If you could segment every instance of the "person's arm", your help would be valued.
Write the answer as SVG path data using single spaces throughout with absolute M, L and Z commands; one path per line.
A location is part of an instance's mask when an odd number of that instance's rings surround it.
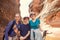
M 15 33 L 17 34 L 18 33 L 18 29 L 16 25 L 14 25 L 13 28 Z
M 10 21 L 6 27 L 5 32 L 5 40 L 8 40 L 8 33 L 11 27 L 12 23 L 12 20 L 11 23 Z
M 30 31 L 28 31 L 28 32 L 24 38 L 25 39 L 30 35 Z
M 17 25 L 15 25 L 14 24 L 13 29 L 17 37 L 17 40 L 21 39 L 20 38 L 20 26 L 17 27 Z
M 43 30 L 39 24 L 39 27 L 40 31 L 44 31 Z
M 30 28 L 31 30 L 29 23 L 28 25 L 28 29 L 27 27 L 28 31 L 28 32 L 24 38 L 26 39 L 30 34 Z
M 21 37 L 19 36 L 21 36 L 20 33 L 21 29 L 20 24 L 17 28 L 16 26 L 16 32 L 17 36 Z
M 28 31 L 28 33 L 23 37 L 24 36 L 20 36 L 20 39 L 25 40 L 30 34 L 30 25 L 28 23 L 28 29 L 27 27 Z M 21 28 L 21 27 L 20 26 L 20 28 Z M 21 30 L 20 29 L 20 31 L 21 31 Z
M 9 28 L 6 28 L 5 33 L 5 40 L 8 40 L 8 34 Z
M 42 28 L 40 27 L 41 23 L 40 25 L 40 20 L 38 19 L 39 28 L 42 32 Z

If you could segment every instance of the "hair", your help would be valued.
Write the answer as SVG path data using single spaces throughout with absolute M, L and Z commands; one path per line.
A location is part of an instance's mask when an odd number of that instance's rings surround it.
M 32 15 L 36 15 L 34 14 L 30 14 L 30 18 Z
M 28 19 L 29 21 L 29 17 L 24 17 L 23 20 Z
M 22 23 L 22 18 L 20 14 L 18 12 L 17 14 L 16 12 L 15 17 L 18 16 L 20 16 L 20 20 L 19 23 Z

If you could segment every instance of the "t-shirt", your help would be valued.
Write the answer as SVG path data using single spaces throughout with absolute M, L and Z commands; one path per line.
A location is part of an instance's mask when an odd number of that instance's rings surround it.
M 27 31 L 30 31 L 30 27 L 29 24 L 25 25 L 26 24 L 21 24 L 20 27 L 20 32 L 21 36 L 24 36 L 22 37 L 27 36 L 25 35 L 29 32 Z M 30 40 L 30 35 L 29 37 L 25 40 Z
M 29 26 L 30 24 L 31 29 L 37 29 L 39 27 L 40 21 L 39 19 L 36 19 L 34 23 L 31 19 L 29 22 Z

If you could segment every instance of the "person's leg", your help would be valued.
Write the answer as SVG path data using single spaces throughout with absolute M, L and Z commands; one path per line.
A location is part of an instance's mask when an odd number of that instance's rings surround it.
M 13 40 L 17 40 L 17 36 L 15 36 L 14 35 Z
M 34 40 L 34 35 L 33 34 L 34 30 L 32 28 L 31 31 L 31 37 L 30 35 L 31 40 Z
M 34 30 L 35 34 L 35 40 L 37 40 L 37 37 L 36 30 Z
M 9 36 L 8 38 L 9 40 L 13 40 L 12 37 Z
M 8 40 L 12 40 L 12 37 L 8 37 Z M 3 39 L 5 40 L 5 38 Z
M 42 35 L 39 29 L 36 29 L 35 32 L 35 40 L 43 40 Z

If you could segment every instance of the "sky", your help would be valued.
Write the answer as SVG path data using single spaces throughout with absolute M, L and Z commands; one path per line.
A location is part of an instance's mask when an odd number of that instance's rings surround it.
M 21 3 L 20 10 L 22 18 L 26 16 L 29 16 L 29 10 L 28 12 L 29 8 L 29 4 L 33 1 L 31 0 L 20 0 L 20 5 Z

